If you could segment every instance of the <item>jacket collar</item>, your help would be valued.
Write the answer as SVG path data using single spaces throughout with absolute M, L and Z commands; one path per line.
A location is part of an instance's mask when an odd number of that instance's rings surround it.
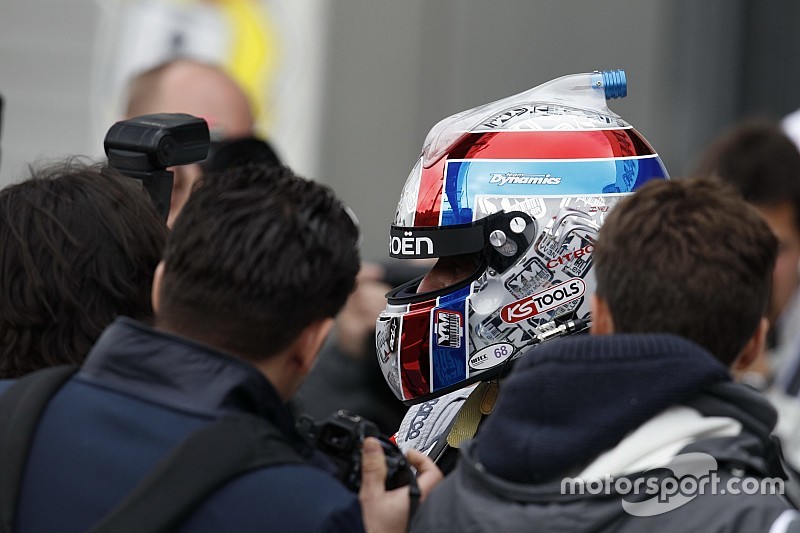
M 779 443 L 769 434 L 776 417 L 775 411 L 761 394 L 746 385 L 729 382 L 720 382 L 709 387 L 682 405 L 670 408 L 629 435 L 610 453 L 625 454 L 636 464 L 619 472 L 607 469 L 607 455 L 603 454 L 581 473 L 564 472 L 562 475 L 586 480 L 625 477 L 633 479 L 661 467 L 669 467 L 674 455 L 698 452 L 710 455 L 721 464 L 736 465 L 750 475 L 788 478 L 782 463 Z M 591 498 L 596 499 L 620 497 L 614 493 L 584 494 L 571 494 L 564 491 L 564 478 L 537 483 L 514 482 L 490 472 L 478 459 L 478 448 L 482 443 L 481 439 L 474 439 L 464 443 L 459 450 L 460 459 L 452 477 L 456 486 L 467 485 L 466 491 L 487 490 L 502 500 L 518 502 L 565 502 Z M 630 449 L 631 440 L 647 436 L 660 439 L 663 450 L 670 453 L 659 461 L 655 452 L 648 458 L 634 456 L 644 451 Z M 674 417 L 681 417 L 686 425 L 677 431 L 666 427 Z M 670 440 L 679 440 L 684 445 L 676 450 Z M 697 439 L 687 445 L 686 440 Z M 701 417 L 710 418 L 703 423 Z M 647 459 L 657 459 L 648 464 Z
M 777 411 L 760 392 L 744 384 L 725 382 L 720 382 L 709 387 L 696 396 L 685 402 L 686 405 L 696 410 L 705 417 L 728 417 L 741 423 L 741 434 L 733 437 L 712 439 L 702 439 L 688 445 L 682 452 L 702 452 L 714 455 L 717 459 L 740 465 L 744 469 L 764 475 L 787 478 L 780 441 L 773 433 L 778 417 Z
M 120 317 L 107 327 L 90 352 L 78 375 L 79 379 L 185 411 L 212 416 L 238 411 L 248 412 L 268 418 L 287 434 L 294 428 L 292 417 L 275 390 L 263 374 L 244 361 L 199 342 L 155 329 L 132 319 Z
M 701 347 L 681 337 L 666 334 L 628 335 L 591 336 L 585 335 L 551 341 L 533 349 L 520 359 L 507 379 L 503 381 L 494 412 L 481 427 L 478 435 L 477 456 L 488 471 L 511 481 L 526 483 L 540 483 L 586 465 L 602 451 L 612 449 L 629 433 L 669 407 L 682 403 L 710 386 L 730 379 L 728 370 Z

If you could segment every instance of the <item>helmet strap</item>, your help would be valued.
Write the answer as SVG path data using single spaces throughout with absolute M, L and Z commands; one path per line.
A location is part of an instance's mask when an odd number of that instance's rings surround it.
M 472 392 L 464 403 L 456 416 L 456 419 L 447 437 L 447 444 L 454 448 L 459 448 L 463 442 L 474 436 L 483 417 L 491 413 L 499 391 L 499 383 L 496 379 L 488 382 L 481 382 Z

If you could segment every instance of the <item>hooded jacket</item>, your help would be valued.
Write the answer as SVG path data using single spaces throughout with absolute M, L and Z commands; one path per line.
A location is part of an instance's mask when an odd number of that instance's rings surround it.
M 762 396 L 747 386 L 731 383 L 727 369 L 698 345 L 675 335 L 634 335 L 583 336 L 553 341 L 526 353 L 502 385 L 499 400 L 474 439 L 460 448 L 461 456 L 454 471 L 434 489 L 416 515 L 411 530 L 420 532 L 611 531 L 786 531 L 797 526 L 797 510 L 781 492 L 790 491 L 777 440 L 770 435 L 776 421 L 775 411 Z

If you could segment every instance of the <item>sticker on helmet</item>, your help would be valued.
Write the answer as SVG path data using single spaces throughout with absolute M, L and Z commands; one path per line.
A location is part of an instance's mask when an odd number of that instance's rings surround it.
M 395 317 L 380 319 L 380 327 L 376 331 L 376 343 L 381 360 L 384 364 L 388 362 L 390 356 L 396 352 L 397 348 L 397 339 L 399 327 L 399 318 Z
M 573 278 L 565 282 L 502 307 L 501 317 L 504 322 L 513 323 L 528 319 L 542 313 L 559 307 L 566 303 L 582 297 L 586 290 L 586 284 L 581 278 Z
M 447 310 L 437 310 L 435 319 L 436 327 L 435 336 L 437 345 L 442 347 L 453 348 L 461 348 L 461 343 L 463 318 L 461 313 Z
M 541 255 L 547 258 L 556 258 L 561 250 L 561 246 L 556 238 L 545 232 L 540 235 L 535 244 L 537 252 Z
M 509 343 L 498 343 L 483 348 L 471 356 L 469 360 L 469 367 L 475 370 L 483 370 L 494 367 L 510 358 L 514 351 L 514 346 Z
M 527 184 L 538 185 L 559 185 L 561 182 L 561 177 L 553 177 L 549 174 L 535 174 L 537 175 L 518 173 L 510 173 L 491 173 L 489 183 L 496 184 L 500 186 L 508 184 L 519 184 L 523 185 Z
M 476 219 L 484 218 L 487 216 L 501 211 L 510 212 L 518 211 L 527 213 L 533 218 L 537 218 L 543 215 L 546 209 L 544 199 L 540 197 L 524 196 L 492 196 L 478 195 L 476 198 Z
M 506 289 L 516 298 L 520 299 L 532 294 L 537 290 L 549 285 L 554 276 L 553 272 L 547 268 L 542 260 L 537 257 L 531 257 L 522 266 L 520 271 L 505 282 Z
M 591 254 L 594 248 L 593 244 L 588 244 L 578 249 L 566 252 L 560 256 L 547 262 L 547 267 L 551 269 L 555 269 L 559 267 L 559 265 L 568 265 L 575 261 Z M 578 278 L 582 273 L 574 275 Z
M 572 261 L 568 262 L 562 269 L 565 273 L 574 277 L 584 277 L 591 265 L 591 255 L 592 245 L 588 245 L 574 252 Z M 581 251 L 585 251 L 584 255 L 574 255 Z

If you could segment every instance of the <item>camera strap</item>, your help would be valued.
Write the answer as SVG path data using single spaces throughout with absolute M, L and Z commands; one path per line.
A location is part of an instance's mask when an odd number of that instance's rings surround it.
M 16 508 L 28 453 L 38 421 L 49 400 L 76 371 L 78 365 L 62 365 L 31 373 L 19 379 L 0 396 L 0 455 L 3 459 L 4 466 L 0 471 L 0 533 L 12 533 Z
M 155 466 L 137 486 L 90 531 L 94 533 L 133 531 L 139 533 L 173 531 L 183 522 L 216 490 L 237 476 L 254 469 L 272 465 L 308 462 L 288 441 L 281 431 L 264 418 L 244 413 L 224 417 L 192 433 Z M 37 424 L 49 401 L 78 369 L 77 365 L 64 365 L 34 372 L 19 379 L 0 396 L 0 455 L 3 459 L 3 467 L 0 471 L 0 533 L 12 533 L 25 466 Z
M 123 531 L 150 532 L 175 531 L 215 491 L 236 477 L 251 470 L 278 464 L 304 463 L 308 462 L 294 449 L 280 430 L 263 418 L 243 413 L 224 417 L 192 433 L 152 470 L 114 509 L 89 531 L 93 533 L 110 533 Z

